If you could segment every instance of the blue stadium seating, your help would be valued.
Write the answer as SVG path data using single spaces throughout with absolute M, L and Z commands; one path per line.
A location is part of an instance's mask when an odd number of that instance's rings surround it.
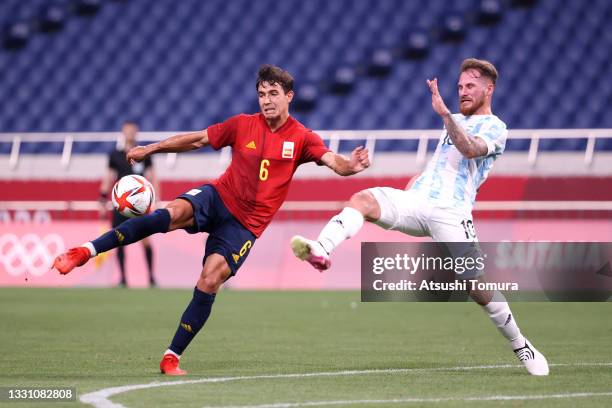
M 538 0 L 530 7 L 518 7 L 510 0 L 432 0 L 425 2 L 414 0 L 337 0 L 286 0 L 281 2 L 269 0 L 155 0 L 5 0 L 0 3 L 0 24 L 30 23 L 31 31 L 22 49 L 0 49 L 0 94 L 4 96 L 0 117 L 0 132 L 43 131 L 114 131 L 124 119 L 138 120 L 145 131 L 198 129 L 236 113 L 257 110 L 254 77 L 259 64 L 272 63 L 285 67 L 296 76 L 296 89 L 307 94 L 294 115 L 314 129 L 381 129 L 440 128 L 441 122 L 432 111 L 425 79 L 438 76 L 442 93 L 450 107 L 456 108 L 457 68 L 464 57 L 475 56 L 493 61 L 501 72 L 493 109 L 511 128 L 612 127 L 611 103 L 612 99 L 612 0 L 572 1 Z M 582 148 L 583 141 L 543 142 L 543 149 Z M 51 17 L 64 22 L 54 33 L 39 32 L 38 24 Z M 509 147 L 525 150 L 529 142 L 514 141 Z M 598 148 L 612 148 L 612 141 L 599 141 Z M 399 145 L 380 143 L 391 148 Z

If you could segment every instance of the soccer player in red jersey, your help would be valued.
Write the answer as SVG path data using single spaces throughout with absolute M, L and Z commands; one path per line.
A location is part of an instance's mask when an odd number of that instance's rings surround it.
M 261 112 L 253 115 L 241 114 L 201 131 L 173 136 L 160 142 L 132 148 L 125 157 L 130 162 L 140 162 L 155 153 L 192 151 L 209 145 L 217 150 L 225 146 L 232 146 L 232 162 L 220 177 L 212 182 L 186 192 L 163 208 L 143 217 L 133 218 L 95 239 L 58 256 L 52 265 L 62 274 L 66 274 L 76 267 L 85 264 L 90 258 L 119 246 L 131 244 L 153 234 L 183 229 L 190 233 L 208 232 L 202 272 L 194 289 L 193 297 L 182 316 L 174 337 L 160 364 L 161 372 L 168 375 L 185 375 L 185 371 L 179 368 L 180 356 L 208 319 L 216 294 L 223 283 L 236 273 L 248 255 L 255 241 L 265 229 L 285 199 L 295 170 L 301 164 L 313 161 L 328 167 L 339 175 L 348 176 L 362 171 L 370 165 L 367 148 L 359 147 L 352 151 L 350 158 L 331 152 L 324 144 L 320 137 L 289 115 L 289 105 L 293 98 L 293 79 L 289 73 L 276 66 L 264 65 L 259 69 L 256 85 Z

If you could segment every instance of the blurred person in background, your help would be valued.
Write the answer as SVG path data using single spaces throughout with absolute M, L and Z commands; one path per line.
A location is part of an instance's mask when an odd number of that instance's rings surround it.
M 106 218 L 108 209 L 109 198 L 112 188 L 116 181 L 127 175 L 134 174 L 141 175 L 151 182 L 156 192 L 156 197 L 159 197 L 160 189 L 153 167 L 151 156 L 140 162 L 135 162 L 131 164 L 125 159 L 127 152 L 136 145 L 139 128 L 135 122 L 127 121 L 121 125 L 121 134 L 116 149 L 111 152 L 109 156 L 107 171 L 101 183 L 100 190 L 100 218 Z M 143 245 L 145 254 L 150 286 L 155 288 L 156 284 L 153 269 L 153 250 L 151 245 L 151 241 L 148 237 L 141 240 Z M 119 286 L 123 287 L 127 286 L 125 259 L 125 249 L 122 245 L 117 248 L 117 256 L 120 272 L 120 277 Z M 114 229 L 129 218 L 120 214 L 117 210 L 112 209 L 112 228 Z

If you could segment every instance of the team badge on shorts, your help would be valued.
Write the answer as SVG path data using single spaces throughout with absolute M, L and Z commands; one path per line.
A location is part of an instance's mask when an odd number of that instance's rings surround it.
M 294 154 L 294 142 L 290 141 L 285 141 L 283 144 L 282 154 L 282 158 L 293 158 Z

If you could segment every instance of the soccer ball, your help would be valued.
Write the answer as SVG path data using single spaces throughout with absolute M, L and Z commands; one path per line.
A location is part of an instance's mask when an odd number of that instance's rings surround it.
M 115 209 L 122 215 L 130 218 L 140 216 L 147 214 L 151 211 L 155 198 L 154 188 L 148 180 L 139 175 L 128 175 L 123 177 L 115 183 L 112 192 L 112 202 Z

